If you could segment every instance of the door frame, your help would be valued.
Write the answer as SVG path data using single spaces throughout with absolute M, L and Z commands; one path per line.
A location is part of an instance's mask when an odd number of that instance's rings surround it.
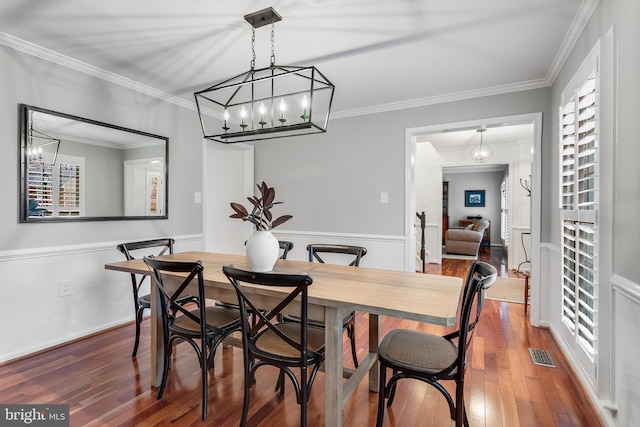
M 529 311 L 530 323 L 534 326 L 538 326 L 540 318 L 540 270 L 541 226 L 541 202 L 540 198 L 541 178 L 542 117 L 542 112 L 489 118 L 460 122 L 443 123 L 410 128 L 405 128 L 405 271 L 416 271 L 415 248 L 416 204 L 415 167 L 417 137 L 421 135 L 459 129 L 477 127 L 483 125 L 503 125 L 529 123 L 533 123 L 533 141 L 532 164 L 531 219 L 530 223 L 531 231 L 531 290 L 530 295 L 531 307 Z

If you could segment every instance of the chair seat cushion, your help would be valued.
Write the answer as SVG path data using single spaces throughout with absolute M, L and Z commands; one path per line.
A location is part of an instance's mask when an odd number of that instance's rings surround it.
M 227 328 L 239 322 L 240 318 L 240 312 L 220 307 L 207 306 L 206 309 L 206 314 L 207 324 L 220 329 Z M 200 324 L 197 322 L 184 315 L 178 315 L 170 328 L 178 330 L 181 332 L 192 332 L 198 334 L 200 333 Z M 189 312 L 199 319 L 200 315 L 200 309 L 196 309 Z
M 144 306 L 148 308 L 150 307 L 151 303 L 151 298 L 150 294 L 146 294 L 146 295 L 139 296 L 138 300 L 140 305 Z
M 256 335 L 251 344 L 257 354 L 264 354 L 268 356 L 276 355 L 288 359 L 294 359 L 299 360 L 300 356 L 300 351 L 286 342 L 271 329 L 266 329 Z M 325 342 L 325 334 L 324 329 L 309 325 L 307 329 L 307 348 L 312 351 L 318 353 L 322 352 Z M 300 324 L 293 322 L 286 322 L 282 323 L 277 323 L 276 327 L 294 341 L 299 343 L 301 329 Z
M 422 332 L 409 330 L 393 330 L 386 335 L 379 348 L 379 354 L 381 359 L 392 365 L 398 365 L 408 369 L 434 373 L 439 372 L 449 367 L 457 358 L 458 349 L 456 344 L 440 336 L 430 334 Z

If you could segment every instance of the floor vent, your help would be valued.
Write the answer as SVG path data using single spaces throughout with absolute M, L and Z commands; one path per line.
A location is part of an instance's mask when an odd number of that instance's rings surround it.
M 552 367 L 556 367 L 548 351 L 544 350 L 529 348 L 530 355 L 534 364 L 543 366 Z

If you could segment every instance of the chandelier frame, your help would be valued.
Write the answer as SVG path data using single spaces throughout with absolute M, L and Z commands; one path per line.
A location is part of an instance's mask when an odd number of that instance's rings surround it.
M 197 109 L 204 138 L 223 143 L 246 142 L 326 132 L 328 124 L 335 86 L 314 66 L 292 66 L 275 64 L 274 44 L 274 23 L 282 19 L 272 7 L 245 16 L 245 20 L 253 27 L 251 68 L 247 71 L 194 93 Z M 271 63 L 268 67 L 255 69 L 255 29 L 269 24 L 272 26 L 271 39 L 272 44 Z M 298 115 L 285 111 L 293 105 L 298 105 L 302 113 Z

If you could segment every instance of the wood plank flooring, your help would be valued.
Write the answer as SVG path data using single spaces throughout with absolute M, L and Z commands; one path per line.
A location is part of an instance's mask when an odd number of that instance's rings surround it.
M 242 405 L 242 367 L 241 350 L 237 348 L 218 349 L 209 385 L 209 412 L 207 422 L 200 421 L 200 378 L 198 365 L 193 350 L 185 344 L 178 345 L 164 398 L 157 401 L 155 392 L 149 388 L 149 321 L 142 324 L 142 335 L 137 359 L 130 358 L 135 327 L 131 324 L 0 366 L 0 403 L 44 404 L 51 403 L 70 404 L 70 426 L 237 426 Z M 471 427 L 518 426 L 601 426 L 600 421 L 548 331 L 530 326 L 524 319 L 523 305 L 487 300 L 472 346 L 465 390 Z M 436 390 L 420 382 L 406 380 L 399 384 L 394 404 L 385 417 L 385 426 L 452 426 L 446 403 Z M 298 426 L 298 406 L 289 384 L 284 399 L 274 392 L 276 372 L 268 367 L 258 371 L 257 385 L 252 389 L 249 426 Z M 369 392 L 365 380 L 344 407 L 345 426 L 375 426 L 377 394 Z M 323 426 L 324 376 L 319 373 L 313 388 L 309 409 L 309 426 Z M 447 332 L 446 328 L 386 317 L 382 321 L 383 332 L 396 328 L 408 328 L 441 334 Z M 431 264 L 429 273 L 465 276 L 470 261 L 447 260 L 442 266 Z M 558 368 L 541 367 L 531 363 L 528 347 L 549 350 Z M 514 275 L 504 267 L 504 257 L 500 249 L 483 249 L 480 258 L 495 265 L 503 276 Z M 358 313 L 356 323 L 360 357 L 366 352 L 367 314 Z M 348 343 L 345 339 L 345 366 L 351 363 Z

